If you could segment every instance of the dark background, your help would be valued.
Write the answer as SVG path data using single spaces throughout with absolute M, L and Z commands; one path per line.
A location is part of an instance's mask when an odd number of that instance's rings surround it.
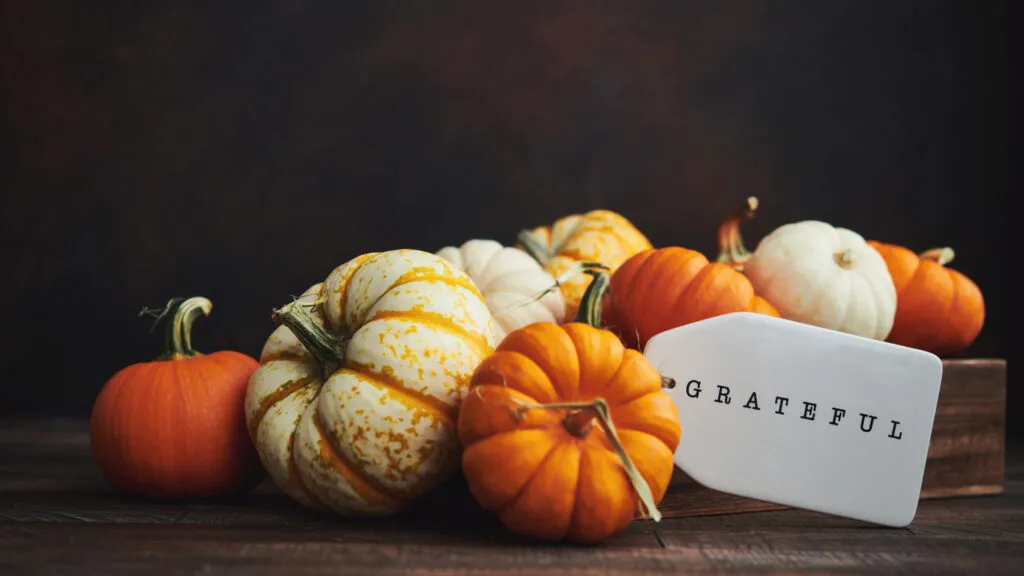
M 979 283 L 989 307 L 986 326 L 968 356 L 1005 358 L 1010 354 L 1008 285 L 1008 19 L 1005 2 L 649 2 L 292 2 L 260 3 L 4 2 L 0 59 L 4 254 L 1 415 L 85 416 L 104 381 L 124 365 L 160 354 L 161 339 L 137 313 L 142 306 L 160 306 L 171 296 L 205 295 L 214 301 L 213 316 L 197 321 L 194 340 L 203 351 L 231 348 L 256 355 L 272 327 L 270 310 L 324 277 L 333 267 L 363 252 L 406 247 L 433 251 L 477 236 L 512 242 L 517 230 L 551 222 L 562 215 L 603 207 L 626 214 L 656 245 L 682 245 L 713 254 L 717 221 L 749 194 L 760 196 L 762 209 L 746 227 L 748 246 L 781 223 L 814 217 L 917 250 L 950 244 L 958 255 L 953 265 Z M 1023 407 L 1010 359 L 1010 434 Z

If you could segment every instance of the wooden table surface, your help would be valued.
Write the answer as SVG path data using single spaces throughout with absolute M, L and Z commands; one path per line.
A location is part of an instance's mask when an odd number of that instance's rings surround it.
M 80 420 L 0 423 L 0 574 L 10 576 L 26 574 L 290 574 L 633 574 L 699 572 L 742 572 L 887 573 L 1024 574 L 1024 451 L 1012 446 L 1007 459 L 1006 493 L 996 496 L 922 502 L 915 522 L 907 529 L 881 528 L 845 519 L 792 510 L 672 519 L 658 523 L 638 521 L 605 544 L 594 547 L 541 544 L 522 540 L 506 531 L 495 519 L 472 505 L 435 502 L 405 517 L 370 521 L 324 517 L 300 508 L 267 483 L 238 499 L 203 503 L 156 503 L 118 493 L 106 484 L 90 459 L 86 423 Z

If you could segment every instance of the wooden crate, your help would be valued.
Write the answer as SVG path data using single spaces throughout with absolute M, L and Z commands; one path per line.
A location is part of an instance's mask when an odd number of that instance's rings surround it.
M 1006 361 L 1002 359 L 952 359 L 943 361 L 943 376 L 921 493 L 923 499 L 1001 494 L 1004 486 L 1006 385 Z M 664 517 L 681 517 L 725 514 L 782 509 L 786 507 L 731 495 L 703 487 L 677 468 L 665 497 L 659 507 Z

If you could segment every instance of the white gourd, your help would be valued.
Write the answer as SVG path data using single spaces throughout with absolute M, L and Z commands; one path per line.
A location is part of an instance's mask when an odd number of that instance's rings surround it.
M 782 225 L 762 239 L 743 269 L 758 294 L 772 304 L 784 318 L 878 340 L 885 340 L 892 328 L 896 309 L 896 289 L 883 257 L 856 232 L 819 221 L 809 220 Z
M 436 255 L 414 249 L 366 254 L 335 269 L 324 282 L 314 285 L 295 302 L 274 313 L 282 324 L 268 337 L 260 357 L 260 366 L 250 379 L 244 406 L 251 436 L 266 470 L 282 491 L 307 506 L 350 516 L 380 516 L 399 512 L 458 471 L 460 450 L 457 433 L 457 414 L 473 371 L 496 345 L 494 321 L 478 289 L 465 273 Z
M 447 246 L 436 253 L 466 272 L 483 294 L 486 304 L 496 319 L 499 343 L 509 333 L 536 322 L 562 323 L 565 317 L 564 297 L 556 285 L 556 280 L 532 257 L 522 250 L 514 247 L 507 247 L 494 240 L 472 239 L 458 247 Z M 545 290 L 549 291 L 538 299 Z

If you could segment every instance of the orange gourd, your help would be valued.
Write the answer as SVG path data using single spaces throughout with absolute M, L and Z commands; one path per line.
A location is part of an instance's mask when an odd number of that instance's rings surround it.
M 254 358 L 232 351 L 220 351 L 204 355 L 192 349 L 190 331 L 196 316 L 209 314 L 213 304 L 205 298 L 173 299 L 160 317 L 171 316 L 167 326 L 166 353 L 152 361 L 133 364 L 120 370 L 104 385 L 95 402 L 90 421 L 91 450 L 95 462 L 109 482 L 122 489 L 154 498 L 189 499 L 236 493 L 251 488 L 262 476 L 262 469 L 246 428 L 243 403 L 248 380 L 258 365 Z
M 778 313 L 772 305 L 756 294 L 749 280 L 724 256 L 712 263 L 700 252 L 680 247 L 668 247 L 643 251 L 626 260 L 609 278 L 589 272 L 596 276 L 582 305 L 584 315 L 600 310 L 600 325 L 618 334 L 628 346 L 642 350 L 650 338 L 661 332 L 700 320 L 732 312 L 747 311 L 778 317 Z M 751 217 L 757 201 L 749 200 L 750 204 L 743 210 L 725 220 L 718 232 L 724 255 L 732 249 L 742 249 L 737 228 L 740 220 Z
M 493 354 L 476 369 L 459 413 L 458 432 L 464 447 L 463 470 L 471 493 L 485 509 L 495 512 L 510 530 L 532 538 L 597 543 L 620 531 L 633 520 L 641 504 L 640 515 L 660 519 L 657 507 L 666 490 L 673 471 L 673 455 L 681 436 L 677 410 L 670 397 L 662 391 L 663 379 L 640 352 L 626 349 L 613 333 L 574 321 L 566 324 L 535 323 L 510 333 Z
M 559 279 L 559 287 L 565 301 L 565 317 L 570 319 L 576 316 L 582 297 L 588 286 L 588 281 L 575 271 L 598 264 L 613 272 L 627 259 L 640 251 L 653 248 L 650 242 L 629 220 L 617 213 L 607 210 L 593 210 L 581 215 L 575 214 L 558 219 L 552 226 L 543 226 L 519 233 L 519 245 L 535 258 L 552 277 Z
M 948 356 L 964 350 L 974 342 L 983 327 L 985 316 L 985 306 L 983 294 L 975 283 L 962 273 L 947 266 L 955 255 L 951 248 L 932 249 L 918 254 L 904 247 L 875 241 L 868 241 L 885 259 L 897 291 L 897 306 L 893 327 L 887 339 L 889 342 L 928 351 L 939 356 Z

